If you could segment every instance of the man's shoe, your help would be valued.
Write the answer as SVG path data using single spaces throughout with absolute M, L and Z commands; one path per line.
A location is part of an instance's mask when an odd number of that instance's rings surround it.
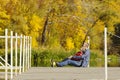
M 54 67 L 56 64 L 54 60 L 52 58 L 51 63 L 51 67 Z
M 56 64 L 57 67 L 60 67 L 58 61 Z
M 55 60 L 52 64 L 54 68 L 56 64 L 56 63 Z

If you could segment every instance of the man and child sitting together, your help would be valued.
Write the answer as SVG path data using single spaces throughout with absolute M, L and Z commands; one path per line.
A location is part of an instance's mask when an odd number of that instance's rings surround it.
M 56 66 L 58 67 L 62 67 L 68 65 L 70 65 L 78 67 L 87 67 L 89 63 L 90 53 L 90 51 L 88 47 L 89 47 L 89 44 L 88 43 L 84 43 L 84 44 L 80 50 L 79 52 L 78 52 L 74 55 L 67 58 L 66 58 L 60 62 L 55 63 Z

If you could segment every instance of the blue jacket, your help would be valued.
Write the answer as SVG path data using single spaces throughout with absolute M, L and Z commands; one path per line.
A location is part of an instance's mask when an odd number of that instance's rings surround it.
M 83 55 L 80 57 L 84 59 L 83 60 L 82 67 L 87 67 L 89 63 L 90 57 L 90 50 L 88 48 Z
M 88 49 L 86 49 L 85 53 L 81 56 L 76 56 L 74 57 L 82 60 L 83 60 L 81 67 L 87 67 L 89 63 L 90 57 L 90 50 Z

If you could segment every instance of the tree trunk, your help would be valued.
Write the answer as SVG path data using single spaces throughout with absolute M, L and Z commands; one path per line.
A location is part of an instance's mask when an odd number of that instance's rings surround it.
M 42 35 L 41 44 L 43 45 L 45 43 L 46 37 L 46 32 L 48 25 L 48 17 L 47 15 L 44 25 Z
M 106 16 L 107 15 L 103 15 L 99 17 L 92 25 L 88 30 L 82 43 L 82 47 L 83 46 L 88 35 L 92 28 L 94 27 L 98 20 L 99 20 Z

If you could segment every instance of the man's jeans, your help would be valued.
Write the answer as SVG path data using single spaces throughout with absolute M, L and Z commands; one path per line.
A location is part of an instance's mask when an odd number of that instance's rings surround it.
M 60 67 L 67 65 L 72 65 L 73 66 L 80 67 L 82 62 L 82 59 L 81 61 L 77 61 L 73 60 L 66 58 L 68 59 L 63 60 L 63 61 L 58 63 L 57 65 Z

